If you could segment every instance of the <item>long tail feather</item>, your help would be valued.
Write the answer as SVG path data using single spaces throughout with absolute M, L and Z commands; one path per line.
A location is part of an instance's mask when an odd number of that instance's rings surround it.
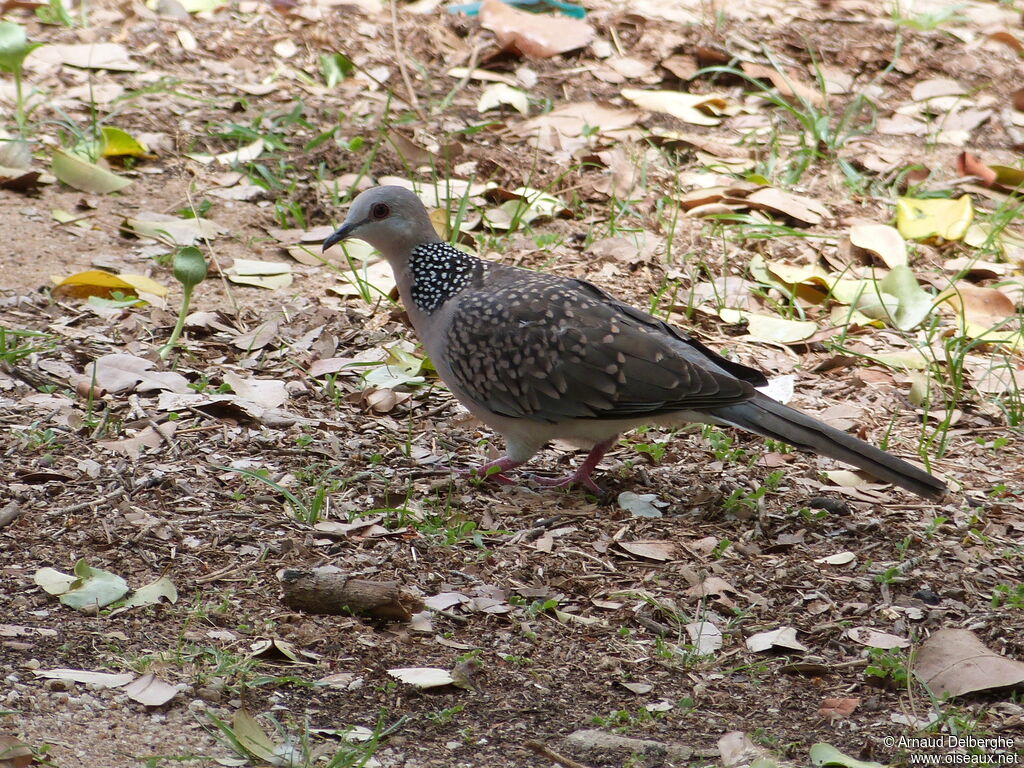
M 720 421 L 760 435 L 787 443 L 797 448 L 823 455 L 853 465 L 880 480 L 894 484 L 924 498 L 937 499 L 945 494 L 947 487 L 945 483 L 919 468 L 848 434 L 758 393 L 752 400 L 710 411 Z

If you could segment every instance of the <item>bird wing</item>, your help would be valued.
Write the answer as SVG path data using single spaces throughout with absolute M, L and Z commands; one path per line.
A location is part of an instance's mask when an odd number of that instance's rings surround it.
M 510 269 L 515 278 L 462 292 L 451 312 L 445 348 L 457 393 L 503 416 L 555 423 L 569 419 L 623 419 L 653 416 L 683 410 L 706 410 L 749 400 L 765 379 L 759 372 L 720 357 L 683 333 L 645 313 L 622 304 L 588 282 Z

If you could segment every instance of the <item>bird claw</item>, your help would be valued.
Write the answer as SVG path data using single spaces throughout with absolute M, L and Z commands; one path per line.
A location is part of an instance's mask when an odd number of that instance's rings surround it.
M 515 485 L 517 482 L 504 473 L 520 464 L 504 457 L 495 461 L 487 463 L 472 469 L 467 469 L 451 467 L 446 467 L 451 471 L 461 477 L 482 481 L 493 481 L 502 485 Z
M 500 471 L 489 474 L 481 473 L 479 468 L 470 469 L 452 468 L 452 471 L 462 477 L 484 481 L 492 481 L 502 485 L 513 485 L 517 482 Z
M 580 485 L 600 498 L 605 492 L 594 482 L 589 473 L 585 473 L 577 471 L 560 478 L 549 478 L 536 475 L 531 473 L 526 475 L 529 480 L 541 486 L 558 488 L 569 487 L 573 485 Z

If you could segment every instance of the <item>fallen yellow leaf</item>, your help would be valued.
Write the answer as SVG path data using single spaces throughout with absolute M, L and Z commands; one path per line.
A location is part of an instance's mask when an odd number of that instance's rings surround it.
M 116 290 L 134 295 L 140 292 L 148 293 L 157 296 L 167 296 L 168 289 L 150 278 L 141 275 L 121 273 L 116 274 L 100 270 L 88 270 L 65 277 L 52 276 L 55 287 L 53 292 L 55 296 L 68 296 L 78 298 L 97 296 L 110 298 Z
M 931 237 L 939 237 L 946 240 L 958 240 L 963 238 L 973 220 L 974 211 L 970 197 L 966 194 L 958 199 L 926 199 L 898 198 L 896 210 L 896 227 L 905 239 L 923 239 Z

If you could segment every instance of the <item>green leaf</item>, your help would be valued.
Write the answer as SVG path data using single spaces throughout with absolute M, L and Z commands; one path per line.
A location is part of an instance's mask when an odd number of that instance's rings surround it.
M 934 300 L 932 296 L 920 287 L 911 269 L 905 265 L 896 265 L 879 283 L 879 287 L 883 293 L 895 296 L 899 302 L 892 319 L 898 329 L 908 331 L 920 324 L 931 312 Z
M 325 54 L 320 56 L 320 65 L 324 80 L 327 87 L 332 88 L 352 75 L 355 70 L 353 63 L 347 56 L 341 53 Z
M 85 560 L 81 559 L 76 564 L 74 570 L 76 578 L 69 590 L 59 598 L 62 603 L 76 609 L 81 609 L 88 606 L 96 606 L 101 608 L 118 600 L 129 591 L 128 583 L 121 577 L 107 571 L 91 568 Z
M 118 128 L 110 126 L 105 126 L 101 128 L 102 140 L 99 154 L 104 157 L 124 156 L 141 157 L 148 157 L 149 153 L 146 147 L 128 133 Z
M 29 53 L 43 44 L 41 43 L 28 43 L 24 28 L 15 22 L 1 22 L 0 27 L 0 70 L 15 74 L 20 73 L 23 62 Z
M 236 711 L 233 717 L 232 724 L 233 733 L 239 744 L 246 752 L 261 760 L 271 763 L 276 761 L 275 745 L 270 739 L 252 716 L 245 709 Z
M 173 275 L 186 289 L 190 289 L 202 282 L 208 275 L 208 265 L 201 251 L 192 245 L 180 249 L 175 255 L 173 265 Z
M 422 376 L 423 360 L 397 346 L 389 348 L 389 357 L 384 363 L 368 371 L 363 377 L 365 386 L 383 389 L 391 389 L 403 385 L 415 385 L 424 383 L 426 378 Z
M 57 148 L 54 152 L 52 160 L 52 170 L 55 176 L 63 182 L 76 189 L 95 194 L 105 194 L 121 190 L 130 185 L 130 180 L 119 176 L 106 169 L 88 162 L 61 149 Z
M 164 575 L 155 581 L 138 589 L 120 606 L 119 610 L 159 603 L 162 598 L 171 603 L 176 603 L 178 599 L 176 588 L 172 581 Z
M 872 761 L 863 761 L 846 755 L 830 744 L 820 742 L 814 744 L 810 750 L 810 759 L 812 764 L 816 766 L 840 766 L 844 768 L 886 768 L 883 764 Z

